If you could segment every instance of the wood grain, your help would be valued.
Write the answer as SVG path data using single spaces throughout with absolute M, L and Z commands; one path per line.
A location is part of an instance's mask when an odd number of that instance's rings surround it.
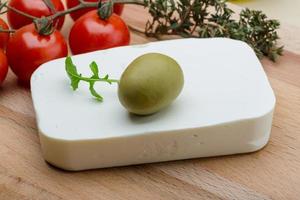
M 11 72 L 0 91 L 0 200 L 32 200 L 54 200 L 61 199 L 65 200 L 122 199 L 243 199 L 280 199 L 297 200 L 300 196 L 300 62 L 299 40 L 300 27 L 286 27 L 281 30 L 283 44 L 287 44 L 288 51 L 275 64 L 267 60 L 262 61 L 264 67 L 276 95 L 277 101 L 270 142 L 263 150 L 255 153 L 211 158 L 207 158 L 124 167 L 78 172 L 66 172 L 53 167 L 44 162 L 41 153 L 30 94 L 29 90 L 19 87 L 16 83 L 16 79 Z M 142 28 L 148 16 L 140 9 L 133 6 L 128 6 L 123 16 L 128 23 L 137 28 Z M 144 43 L 150 41 L 141 34 L 132 32 L 132 43 Z M 66 26 L 71 26 L 69 21 Z M 63 33 L 67 36 L 67 30 Z

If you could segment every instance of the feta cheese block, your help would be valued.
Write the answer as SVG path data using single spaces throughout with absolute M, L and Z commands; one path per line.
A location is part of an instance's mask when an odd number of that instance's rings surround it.
M 240 41 L 218 38 L 213 39 L 183 39 L 155 42 L 149 44 L 121 47 L 74 56 L 73 61 L 84 76 L 92 76 L 88 65 L 95 60 L 99 66 L 101 76 L 109 74 L 111 78 L 120 78 L 121 74 L 132 60 L 145 53 L 154 52 L 162 53 L 172 57 L 179 63 L 184 73 L 185 81 L 184 87 L 179 97 L 168 107 L 155 114 L 147 116 L 136 116 L 131 114 L 120 104 L 117 94 L 118 84 L 96 83 L 96 89 L 105 98 L 102 103 L 97 101 L 90 95 L 87 82 L 80 82 L 78 91 L 72 91 L 69 79 L 65 71 L 64 58 L 51 61 L 42 65 L 36 70 L 31 79 L 31 88 L 33 101 L 44 159 L 53 165 L 68 170 L 80 170 L 166 161 L 252 152 L 261 149 L 267 143 L 269 139 L 275 102 L 274 94 L 262 67 L 254 52 L 247 44 Z

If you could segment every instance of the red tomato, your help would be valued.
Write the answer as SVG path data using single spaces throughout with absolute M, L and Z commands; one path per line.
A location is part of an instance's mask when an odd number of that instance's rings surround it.
M 94 10 L 97 8 L 87 8 L 83 9 L 70 13 L 72 19 L 75 21 L 80 17 L 88 12 L 92 10 Z M 121 15 L 123 10 L 124 6 L 123 4 L 114 4 L 114 13 Z M 78 0 L 67 0 L 66 3 L 68 8 L 71 8 L 76 6 L 80 3 L 79 2 Z M 97 2 L 100 0 L 86 0 L 86 2 Z
M 26 13 L 37 17 L 48 16 L 54 14 L 51 11 L 44 2 L 43 0 L 10 0 L 9 2 L 9 6 L 10 6 Z M 26 25 L 32 23 L 32 20 L 15 12 L 11 10 L 8 10 L 7 14 L 8 22 L 12 28 L 17 29 L 21 28 L 21 27 Z M 62 0 L 51 0 L 53 4 L 57 11 L 63 11 L 64 7 L 61 1 Z M 63 16 L 59 18 L 59 19 L 57 27 L 60 30 L 64 22 L 64 16 Z
M 6 55 L 5 55 L 3 50 L 1 48 L 0 51 L 0 87 L 3 82 L 7 74 L 8 70 L 8 65 Z
M 67 56 L 68 52 L 67 45 L 62 35 L 59 31 L 55 30 L 52 34 L 47 36 L 39 34 L 35 29 L 34 25 L 30 24 L 23 27 L 16 31 L 14 35 L 10 39 L 7 46 L 7 54 L 8 62 L 13 72 L 17 75 L 19 81 L 22 85 L 29 86 L 30 78 L 33 72 L 42 64 L 48 61 L 59 58 Z
M 130 34 L 128 28 L 123 20 L 117 15 L 113 14 L 106 20 L 102 20 L 98 15 L 96 10 L 93 10 L 84 15 L 77 20 L 74 24 L 70 32 L 69 39 L 69 43 L 73 54 L 77 54 L 82 53 L 110 48 L 120 46 L 128 45 L 130 41 Z
M 5 49 L 8 41 L 9 39 L 10 34 L 8 33 L 3 32 L 1 33 L 0 34 L 0 47 L 1 49 Z M 9 29 L 8 25 L 5 22 L 5 21 L 0 18 L 0 25 L 2 29 Z

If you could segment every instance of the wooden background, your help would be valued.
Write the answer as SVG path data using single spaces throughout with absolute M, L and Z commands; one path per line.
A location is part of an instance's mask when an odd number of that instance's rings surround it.
M 86 171 L 80 172 L 67 172 L 53 167 L 45 163 L 42 157 L 31 99 L 29 91 L 17 86 L 15 77 L 11 72 L 0 91 L 0 200 L 37 200 L 52 200 L 61 199 L 65 200 L 124 199 L 244 199 L 300 199 L 300 35 L 300 27 L 284 24 L 279 32 L 282 38 L 281 42 L 286 46 L 285 54 L 275 64 L 265 59 L 262 63 L 277 97 L 277 103 L 270 142 L 264 149 L 256 153 L 212 158 L 206 158 L 172 162 Z M 132 6 L 128 6 L 123 16 L 129 24 L 139 28 L 143 28 L 147 15 L 142 10 Z M 142 34 L 132 33 L 132 43 L 144 43 L 148 41 Z M 67 26 L 72 25 L 68 19 Z

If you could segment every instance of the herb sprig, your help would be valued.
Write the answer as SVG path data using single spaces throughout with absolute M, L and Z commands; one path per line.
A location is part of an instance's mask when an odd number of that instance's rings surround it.
M 158 38 L 163 35 L 179 35 L 183 37 L 197 37 L 201 38 L 220 37 L 225 37 L 244 41 L 250 45 L 254 50 L 258 57 L 266 56 L 274 62 L 279 55 L 282 55 L 283 50 L 283 46 L 278 46 L 277 41 L 279 37 L 277 33 L 280 24 L 277 20 L 269 19 L 267 17 L 263 12 L 249 9 L 245 9 L 240 12 L 238 19 L 234 18 L 234 11 L 229 8 L 226 0 L 144 0 L 145 4 L 145 7 L 149 8 L 149 12 L 152 17 L 152 19 L 147 22 L 145 31 L 146 35 Z
M 81 80 L 82 81 L 86 82 L 89 84 L 89 88 L 91 95 L 95 97 L 97 101 L 103 101 L 103 97 L 98 93 L 96 91 L 94 87 L 95 83 L 98 82 L 105 82 L 110 84 L 119 82 L 119 80 L 113 79 L 109 79 L 109 75 L 108 74 L 103 77 L 100 77 L 99 74 L 99 69 L 97 64 L 93 61 L 89 66 L 91 70 L 93 75 L 90 77 L 83 77 L 82 74 L 79 74 L 76 67 L 73 62 L 71 58 L 72 57 L 67 57 L 65 61 L 65 69 L 71 82 L 71 86 L 74 91 L 78 89 L 78 86 Z

